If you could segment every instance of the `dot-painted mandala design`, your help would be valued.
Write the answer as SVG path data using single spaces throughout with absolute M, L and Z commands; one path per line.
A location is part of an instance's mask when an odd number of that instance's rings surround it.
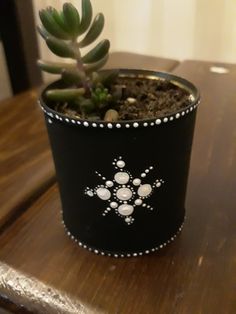
M 155 168 L 151 166 L 142 172 L 139 177 L 133 177 L 125 168 L 126 164 L 122 157 L 118 157 L 120 158 L 114 160 L 113 164 L 116 171 L 114 175 L 113 179 L 107 179 L 96 171 L 96 173 L 101 179 L 104 183 L 95 187 L 94 189 L 87 187 L 85 190 L 85 194 L 90 197 L 95 197 L 95 196 L 104 201 L 107 202 L 107 208 L 103 211 L 102 215 L 105 216 L 112 211 L 113 211 L 119 216 L 124 219 L 128 226 L 134 222 L 134 218 L 132 215 L 137 207 L 142 207 L 148 210 L 152 211 L 153 207 L 147 204 L 145 200 L 149 198 L 157 187 L 159 189 L 164 182 L 162 179 L 156 179 L 154 183 L 150 184 L 151 183 L 146 182 L 146 176 Z

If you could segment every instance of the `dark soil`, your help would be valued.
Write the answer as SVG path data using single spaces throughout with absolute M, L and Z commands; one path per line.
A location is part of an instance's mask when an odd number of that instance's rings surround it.
M 191 104 L 192 100 L 188 91 L 172 83 L 162 79 L 154 80 L 148 79 L 118 78 L 113 87 L 117 86 L 122 86 L 122 95 L 121 99 L 107 108 L 108 109 L 115 109 L 119 114 L 119 120 L 131 120 L 144 119 L 157 118 L 164 115 L 173 113 Z M 58 104 L 54 109 L 68 116 L 79 118 L 80 114 L 74 108 L 70 107 L 70 104 L 66 105 L 62 105 Z M 102 112 L 100 118 L 97 113 L 95 118 L 89 117 L 83 117 L 83 118 L 103 120 L 104 112 Z
M 132 120 L 136 119 L 157 118 L 166 114 L 172 113 L 177 111 L 188 106 L 191 102 L 190 95 L 188 91 L 177 86 L 165 80 L 135 79 L 120 78 L 119 83 L 126 86 L 124 93 L 124 100 L 120 101 L 116 109 L 118 110 L 120 120 Z M 132 99 L 136 100 L 135 103 Z

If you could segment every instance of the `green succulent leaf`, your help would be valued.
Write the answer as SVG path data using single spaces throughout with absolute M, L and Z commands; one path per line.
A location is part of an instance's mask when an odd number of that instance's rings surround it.
M 92 93 L 91 98 L 95 104 L 96 104 L 99 109 L 103 108 L 108 105 L 108 103 L 111 99 L 111 95 L 109 93 L 108 89 L 103 87 L 104 86 L 100 85 L 101 86 L 94 89 L 93 89 Z
M 39 11 L 39 13 L 40 19 L 44 27 L 49 33 L 57 38 L 61 39 L 66 40 L 70 39 L 70 37 L 56 22 L 55 24 L 54 18 L 53 18 L 51 13 L 50 8 L 47 9 Z
M 51 51 L 55 54 L 60 57 L 76 59 L 76 55 L 74 49 L 69 45 L 65 42 L 56 38 L 49 36 L 46 40 L 47 45 Z
M 38 60 L 37 63 L 40 68 L 44 71 L 53 74 L 61 74 L 64 69 L 72 69 L 76 67 L 76 63 L 70 63 L 72 64 L 67 63 L 51 62 L 42 60 Z
M 63 12 L 61 12 L 59 13 L 55 8 L 51 7 L 50 6 L 50 11 L 53 18 L 56 24 L 57 23 L 69 36 L 69 30 L 65 22 Z
M 62 78 L 66 83 L 71 84 L 79 84 L 84 81 L 85 81 L 85 74 L 82 72 L 76 69 L 64 69 L 62 73 Z
M 79 43 L 79 47 L 83 48 L 89 45 L 97 39 L 101 33 L 104 27 L 105 19 L 103 14 L 101 13 L 99 13 L 95 18 L 88 32 L 83 40 Z
M 46 40 L 50 35 L 43 27 L 37 26 L 37 29 L 40 35 L 41 35 L 44 40 Z
M 84 99 L 81 99 L 77 102 L 79 105 L 82 112 L 86 113 L 90 113 L 94 111 L 95 107 L 95 105 L 91 99 L 87 99 L 83 98 Z
M 84 69 L 87 74 L 89 74 L 98 70 L 104 66 L 107 62 L 109 58 L 109 54 L 106 54 L 105 57 L 104 57 L 98 61 L 94 63 L 90 64 L 86 64 L 84 65 Z
M 83 63 L 92 63 L 96 62 L 105 57 L 108 52 L 110 47 L 110 43 L 109 40 L 105 39 L 106 40 L 103 40 L 98 44 L 90 51 L 84 56 L 82 58 Z
M 92 72 L 90 76 L 92 82 L 94 86 L 97 86 L 99 83 L 99 76 L 97 72 Z
M 82 35 L 89 27 L 91 23 L 92 19 L 93 12 L 92 7 L 90 0 L 82 0 L 82 16 L 80 26 L 79 35 Z
M 49 100 L 61 102 L 69 101 L 73 101 L 84 95 L 85 91 L 85 89 L 83 88 L 77 88 L 75 89 L 62 89 L 48 90 L 46 93 L 46 95 Z
M 80 16 L 76 8 L 70 3 L 66 3 L 63 5 L 63 9 L 64 19 L 65 23 L 72 37 L 75 38 L 79 35 L 80 21 Z
M 105 86 L 108 86 L 115 81 L 115 80 L 118 76 L 119 74 L 119 70 L 110 70 L 106 71 L 97 73 L 99 74 L 99 79 L 101 83 Z

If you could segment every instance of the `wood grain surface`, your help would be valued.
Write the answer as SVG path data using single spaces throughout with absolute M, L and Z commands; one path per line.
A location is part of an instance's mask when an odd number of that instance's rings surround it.
M 55 173 L 42 113 L 37 104 L 38 91 L 33 90 L 24 93 L 0 103 L 0 135 L 1 133 L 0 143 L 0 228 L 8 222 L 14 220 L 18 215 L 19 211 L 27 209 L 27 205 L 43 192 L 48 186 L 55 182 Z M 110 57 L 109 64 L 113 67 L 120 67 L 121 63 L 126 60 L 125 66 L 130 62 L 135 67 L 139 67 L 159 69 L 169 71 L 179 63 L 173 60 L 163 58 L 151 57 L 135 54 L 119 52 L 117 53 L 112 53 Z
M 166 58 L 159 58 L 152 56 L 148 56 L 140 54 L 134 53 L 124 52 L 120 51 L 122 52 L 113 52 L 110 57 L 107 64 L 106 63 L 106 68 L 117 68 L 142 69 L 158 71 L 164 71 L 171 72 L 179 63 L 179 61 Z
M 26 208 L 27 204 L 38 196 L 51 182 L 54 175 L 54 168 L 45 127 L 44 124 L 44 119 L 40 109 L 37 103 L 37 91 L 34 90 L 26 92 L 0 103 L 0 135 L 0 194 L 0 228 L 20 210 Z
M 230 72 L 226 74 L 211 73 L 209 68 L 220 65 L 204 62 L 187 61 L 180 65 L 175 72 L 184 77 L 190 79 L 201 89 L 202 99 L 197 120 L 187 198 L 187 220 L 182 233 L 175 242 L 168 247 L 152 255 L 128 259 L 117 259 L 99 256 L 80 248 L 66 236 L 61 223 L 60 212 L 61 208 L 57 185 L 53 186 L 44 194 L 10 227 L 0 237 L 0 259 L 18 271 L 23 271 L 27 279 L 31 276 L 82 304 L 86 304 L 95 313 L 133 313 L 150 314 L 154 313 L 173 314 L 236 314 L 236 212 L 235 208 L 236 168 L 236 97 L 235 93 L 236 65 L 226 65 Z M 43 313 L 50 313 L 53 303 L 48 303 Z M 29 302 L 28 294 L 24 292 L 25 303 Z

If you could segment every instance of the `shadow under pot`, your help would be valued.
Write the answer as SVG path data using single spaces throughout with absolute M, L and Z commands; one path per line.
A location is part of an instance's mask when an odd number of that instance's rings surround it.
M 146 78 L 154 80 L 165 80 L 170 81 L 189 92 L 191 101 L 187 107 L 176 112 L 154 119 L 108 123 L 107 122 L 72 119 L 51 109 L 47 104 L 44 93 L 48 89 L 60 86 L 60 81 L 51 84 L 43 92 L 40 101 L 41 106 L 44 112 L 56 170 L 62 204 L 62 219 L 67 232 L 79 245 L 97 254 L 119 257 L 137 256 L 156 251 L 174 240 L 182 228 L 185 217 L 185 198 L 195 120 L 199 97 L 198 91 L 191 83 L 184 79 L 171 74 L 141 70 L 120 70 L 120 76 L 131 78 Z

